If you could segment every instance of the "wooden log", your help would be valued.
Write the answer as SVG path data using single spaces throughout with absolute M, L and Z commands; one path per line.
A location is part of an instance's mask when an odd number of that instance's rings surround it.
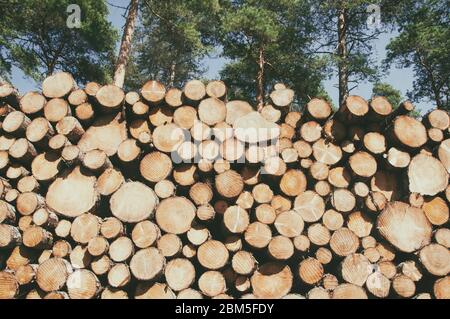
M 255 271 L 257 264 L 256 260 L 253 255 L 252 253 L 246 251 L 242 251 L 242 250 L 235 253 L 232 258 L 232 267 L 234 271 L 238 274 L 245 275 L 250 275 Z
M 244 185 L 243 179 L 240 174 L 233 170 L 228 170 L 220 174 L 215 176 L 215 187 L 218 193 L 222 196 L 226 198 L 233 198 L 238 196 L 242 192 Z
M 304 260 L 299 264 L 299 268 L 298 271 L 300 279 L 305 283 L 309 285 L 310 285 L 314 284 L 318 282 L 322 279 L 324 272 L 322 264 L 316 259 L 311 257 Z
M 60 258 L 50 258 L 39 265 L 36 275 L 36 281 L 39 286 L 39 288 L 46 292 L 49 292 L 59 290 L 65 285 L 69 275 L 72 273 L 72 268 L 70 264 L 65 260 Z
M 58 224 L 55 229 L 55 233 L 58 237 L 63 238 L 67 238 L 70 234 L 71 226 L 71 222 L 67 220 L 60 220 L 58 223 Z
M 122 141 L 124 141 L 127 137 L 126 123 L 121 118 L 120 114 L 103 115 L 95 120 L 79 141 L 77 145 L 83 153 L 95 149 L 103 150 L 109 157 L 116 154 L 118 148 Z
M 71 232 L 71 237 L 78 243 L 84 244 L 88 244 L 90 240 L 98 235 L 100 230 L 100 221 L 99 217 L 89 213 L 83 214 L 75 218 L 74 222 L 72 223 Z
M 374 272 L 367 277 L 366 284 L 367 290 L 376 297 L 380 298 L 384 298 L 388 297 L 390 291 L 391 283 L 389 279 L 385 277 L 382 273 L 378 272 Z
M 370 108 L 369 113 L 369 118 L 374 121 L 379 121 L 384 119 L 391 114 L 393 110 L 392 106 L 386 97 L 382 96 L 375 96 L 370 100 L 369 104 Z
M 40 147 L 46 147 L 49 142 L 50 138 L 56 133 L 48 120 L 42 117 L 38 117 L 33 120 L 29 125 L 26 130 L 26 137 L 31 143 L 35 144 Z
M 426 199 L 422 207 L 423 210 L 430 223 L 437 226 L 445 224 L 449 218 L 449 209 L 446 201 L 439 197 L 434 198 Z
M 175 124 L 184 129 L 190 129 L 193 127 L 197 120 L 197 110 L 194 108 L 190 106 L 181 106 L 176 109 L 173 115 L 173 120 Z
M 209 221 L 213 220 L 215 216 L 215 212 L 214 207 L 208 204 L 209 205 L 203 205 L 198 207 L 196 213 L 197 218 L 202 221 Z
M 398 275 L 393 279 L 392 283 L 392 287 L 395 293 L 399 296 L 404 298 L 408 298 L 413 296 L 415 294 L 416 288 L 414 281 L 412 280 L 408 277 L 404 275 Z
M 44 115 L 47 120 L 52 123 L 56 123 L 60 121 L 65 117 L 71 115 L 71 111 L 70 106 L 66 101 L 66 100 L 58 98 L 55 98 L 50 100 L 45 104 L 44 109 Z
M 45 97 L 38 92 L 33 91 L 35 92 L 29 92 L 23 95 L 20 99 L 19 106 L 20 104 L 20 110 L 25 114 L 28 116 L 35 116 L 39 113 L 42 113 L 43 108 L 47 101 Z
M 261 204 L 256 207 L 255 211 L 256 219 L 260 222 L 268 225 L 273 224 L 276 218 L 277 214 L 275 210 L 271 205 L 267 204 Z
M 218 123 L 225 121 L 226 115 L 227 110 L 224 102 L 216 98 L 208 98 L 201 101 L 198 107 L 198 114 L 201 121 L 207 125 L 212 126 Z
M 401 202 L 393 202 L 388 204 L 381 214 L 378 216 L 377 227 L 382 236 L 398 249 L 405 252 L 412 252 L 418 250 L 431 241 L 431 226 L 422 210 L 418 208 L 413 207 Z
M 126 182 L 111 196 L 110 203 L 111 212 L 114 216 L 124 222 L 131 223 L 137 223 L 150 217 L 154 212 L 155 207 L 158 202 L 158 198 L 152 189 L 139 182 Z
M 250 246 L 258 249 L 266 247 L 269 243 L 272 237 L 272 232 L 268 225 L 258 222 L 252 222 L 247 228 L 244 234 L 245 240 Z
M 420 147 L 424 145 L 427 141 L 427 133 L 425 127 L 422 123 L 415 119 L 406 115 L 402 115 L 395 118 L 392 127 L 390 131 L 390 136 L 397 142 L 401 145 L 412 149 Z
M 230 162 L 241 162 L 244 156 L 245 148 L 244 144 L 238 140 L 234 138 L 232 138 L 225 140 L 220 146 L 219 151 L 220 149 L 220 154 L 223 159 Z
M 92 271 L 98 276 L 101 276 L 109 273 L 113 265 L 113 263 L 107 255 L 103 255 L 93 259 L 90 266 Z
M 280 235 L 272 238 L 268 246 L 268 252 L 271 257 L 277 260 L 287 260 L 293 256 L 294 252 L 294 246 L 292 241 L 290 238 Z
M 6 202 L 2 200 L 0 200 L 0 224 L 14 224 L 16 221 L 16 211 L 15 207 Z
M 367 281 L 368 277 L 371 273 L 371 265 L 368 259 L 364 255 L 360 254 L 352 254 L 345 257 L 341 265 L 341 274 L 344 280 L 349 283 L 359 286 L 363 286 Z
M 278 122 L 280 119 L 282 114 L 281 111 L 275 108 L 271 105 L 265 105 L 260 111 L 262 116 L 267 120 L 274 123 Z
M 196 209 L 192 202 L 186 198 L 182 197 L 172 197 L 163 200 L 158 206 L 156 210 L 156 216 L 155 214 L 156 221 L 160 228 L 166 232 L 176 234 L 181 234 L 187 232 L 191 226 L 192 222 L 195 217 Z
M 19 291 L 19 284 L 16 278 L 13 274 L 10 273 L 5 271 L 1 271 L 0 274 L 0 299 L 13 299 L 18 295 Z
M 89 103 L 83 103 L 75 107 L 75 117 L 82 123 L 86 125 L 90 125 L 93 122 L 95 113 L 93 106 Z
M 450 230 L 446 228 L 438 228 L 434 234 L 434 237 L 437 243 L 445 247 L 449 248 L 450 246 Z
M 184 96 L 187 100 L 195 103 L 201 100 L 205 97 L 206 93 L 206 88 L 204 84 L 201 81 L 197 80 L 189 80 L 185 85 L 183 89 L 183 94 Z
M 168 285 L 172 290 L 176 291 L 180 291 L 189 288 L 193 283 L 195 279 L 196 272 L 194 267 L 192 263 L 187 259 L 182 258 L 178 258 L 170 261 L 166 265 L 164 274 Z
M 101 174 L 97 180 L 97 189 L 100 195 L 105 196 L 109 196 L 119 189 L 119 188 L 124 182 L 124 178 L 121 172 L 114 168 L 108 168 Z
M 450 271 L 450 254 L 449 250 L 445 247 L 441 245 L 437 244 L 431 244 L 424 247 L 420 250 L 419 257 L 422 264 L 429 273 L 436 276 L 443 276 L 447 275 Z
M 165 259 L 159 250 L 153 247 L 141 249 L 132 257 L 130 264 L 130 268 L 133 276 L 139 280 L 151 280 L 161 274 L 165 266 Z
M 84 154 L 82 161 L 83 166 L 93 173 L 97 175 L 99 175 L 109 168 L 112 168 L 112 165 L 109 159 L 104 151 L 100 150 L 92 150 Z
M 88 211 L 95 206 L 98 198 L 95 186 L 96 178 L 82 173 L 81 168 L 77 167 L 66 176 L 57 178 L 50 186 L 46 195 L 46 204 L 58 214 L 68 217 L 76 217 Z M 66 192 L 69 188 L 70 192 Z
M 450 281 L 450 276 L 446 276 L 437 280 L 434 284 L 433 288 L 433 292 L 436 298 L 439 299 L 449 299 L 449 295 L 448 288 Z
M 167 105 L 171 106 L 172 108 L 176 108 L 181 106 L 183 104 L 182 99 L 182 92 L 180 89 L 176 88 L 170 88 L 166 93 L 164 99 Z
M 104 254 L 108 251 L 109 245 L 108 241 L 103 237 L 101 236 L 97 236 L 90 239 L 87 247 L 89 254 L 95 257 L 100 256 Z
M 160 237 L 157 241 L 157 248 L 162 252 L 163 256 L 167 258 L 176 256 L 180 254 L 183 248 L 181 239 L 177 235 L 168 233 Z
M 23 113 L 19 111 L 13 111 L 8 114 L 3 120 L 2 126 L 2 130 L 7 133 L 16 136 L 22 136 L 25 132 L 27 127 L 31 122 L 31 120 Z
M 308 237 L 304 235 L 299 235 L 293 239 L 294 246 L 297 251 L 302 252 L 307 252 L 309 249 L 311 244 Z
M 424 195 L 429 195 L 433 196 L 442 191 L 445 190 L 448 184 L 448 173 L 440 161 L 433 157 L 425 154 L 418 154 L 412 159 L 408 169 L 409 188 L 410 192 L 415 192 Z M 433 179 L 428 177 L 433 176 Z
M 307 230 L 307 236 L 311 243 L 318 246 L 323 246 L 328 244 L 330 240 L 330 232 L 326 227 L 319 223 L 315 223 L 315 224 L 310 225 Z
M 331 196 L 331 202 L 333 207 L 339 212 L 345 212 L 343 213 L 349 212 L 354 209 L 354 208 L 356 204 L 356 200 L 353 194 L 353 193 L 346 189 L 338 189 L 334 191 L 333 192 Z
M 13 226 L 5 224 L 0 224 L 0 248 L 9 248 L 17 245 L 21 243 L 22 239 L 21 233 L 20 233 L 19 229 Z
M 325 164 L 320 162 L 314 162 L 309 168 L 309 173 L 310 175 L 313 179 L 318 181 L 327 179 L 327 178 L 329 174 L 329 169 L 328 165 Z
M 88 96 L 88 97 L 93 98 L 94 98 L 96 94 L 100 88 L 101 87 L 100 84 L 99 84 L 95 82 L 88 82 L 85 86 L 84 90 Z
M 55 258 L 56 257 L 64 258 L 69 256 L 72 250 L 71 245 L 68 241 L 64 240 L 57 240 L 53 245 L 52 250 L 52 254 Z
M 448 113 L 444 110 L 439 109 L 435 109 L 430 112 L 423 117 L 423 121 L 426 126 L 429 127 L 436 128 L 442 130 L 446 130 L 449 128 L 450 124 L 450 117 Z
M 146 248 L 151 246 L 159 239 L 161 235 L 159 227 L 155 224 L 150 221 L 146 220 L 136 224 L 133 229 L 131 235 L 132 240 L 136 247 L 141 248 Z
M 23 233 L 23 243 L 26 247 L 38 249 L 43 249 L 51 247 L 53 243 L 53 237 L 51 233 L 47 231 L 43 228 L 38 226 L 33 226 L 26 229 Z
M 172 196 L 175 192 L 175 186 L 173 182 L 169 180 L 161 180 L 155 184 L 154 190 L 156 194 L 160 199 L 164 199 Z
M 197 180 L 198 179 L 197 166 L 193 164 L 183 164 L 174 168 L 173 174 L 173 178 L 175 182 L 179 185 L 184 186 L 190 186 L 194 184 Z
M 43 95 L 48 98 L 61 98 L 67 96 L 71 91 L 75 89 L 76 85 L 72 75 L 66 72 L 57 72 L 50 76 L 49 76 L 43 81 L 42 86 Z
M 69 94 L 68 98 L 68 102 L 73 106 L 77 106 L 87 102 L 88 96 L 85 91 L 86 90 L 80 89 L 76 89 Z
M 67 279 L 67 287 L 68 293 L 71 299 L 93 299 L 99 294 L 101 286 L 100 287 L 100 282 L 97 277 L 94 273 L 88 270 L 83 269 L 74 271 Z
M 67 146 L 71 144 L 67 137 L 65 135 L 61 134 L 56 134 L 49 139 L 48 144 L 49 149 L 53 151 L 58 154 L 62 154 L 61 153 L 65 146 Z
M 203 294 L 207 296 L 212 297 L 217 296 L 226 291 L 226 282 L 224 277 L 221 272 L 215 271 L 207 271 L 202 274 L 198 280 L 198 285 Z
M 109 285 L 114 288 L 122 288 L 128 285 L 132 278 L 129 266 L 123 263 L 118 263 L 111 267 L 111 268 L 108 273 L 107 277 Z
M 340 147 L 332 143 L 328 143 L 323 139 L 321 139 L 316 142 L 312 146 L 314 158 L 318 161 L 328 165 L 333 165 L 337 163 L 341 160 L 342 156 L 342 151 Z
M 159 126 L 154 130 L 152 137 L 153 139 L 153 143 L 157 150 L 168 153 L 177 150 L 179 146 L 184 140 L 184 136 L 183 131 L 180 127 L 173 123 Z
M 78 142 L 85 132 L 82 126 L 79 122 L 75 117 L 67 116 L 63 118 L 56 124 L 56 129 L 59 135 L 60 134 L 65 135 L 68 139 L 69 141 L 75 144 Z
M 122 89 L 114 85 L 106 85 L 101 87 L 96 93 L 95 97 L 100 107 L 101 111 L 106 113 L 115 112 L 119 111 L 123 104 L 125 100 L 125 94 Z
M 206 89 L 206 94 L 210 97 L 216 98 L 222 100 L 226 98 L 227 88 L 224 82 L 222 81 L 214 80 L 216 81 L 211 81 L 207 84 Z
M 368 114 L 369 110 L 369 106 L 366 100 L 359 96 L 351 95 L 346 98 L 343 104 L 338 111 L 339 115 L 344 121 L 349 122 L 356 122 L 360 121 Z
M 117 262 L 124 262 L 130 258 L 134 253 L 134 247 L 133 243 L 130 238 L 123 236 L 121 236 L 114 240 L 109 247 L 109 251 L 108 252 L 110 257 L 112 261 Z
M 228 251 L 224 244 L 219 241 L 215 240 L 208 240 L 199 247 L 197 253 L 197 257 L 200 264 L 204 267 L 208 269 L 215 270 L 222 268 L 228 261 L 229 255 Z
M 272 102 L 274 105 L 282 108 L 286 107 L 292 103 L 294 99 L 294 91 L 288 88 L 285 88 L 281 89 L 275 90 L 270 93 L 270 98 Z
M 335 231 L 332 235 L 330 239 L 330 247 L 334 253 L 340 256 L 344 256 L 344 257 L 356 252 L 359 246 L 359 240 L 357 236 L 350 230 L 348 228 L 342 227 Z
M 293 275 L 289 266 L 281 264 L 277 262 L 264 263 L 252 276 L 251 281 L 253 292 L 257 298 L 281 298 L 290 292 L 293 282 Z
M 302 193 L 295 198 L 294 206 L 294 210 L 302 217 L 304 221 L 309 222 L 314 222 L 319 220 L 322 216 L 325 210 L 325 204 L 323 199 L 318 194 L 313 191 L 308 190 Z
M 314 98 L 307 103 L 306 108 L 306 112 L 307 110 L 309 117 L 310 115 L 313 119 L 321 121 L 325 120 L 331 115 L 332 111 L 332 109 L 328 102 L 322 99 Z
M 238 206 L 231 206 L 226 209 L 223 218 L 224 225 L 227 230 L 232 233 L 242 233 L 246 230 L 249 225 L 250 221 L 249 215 L 246 210 Z
M 37 270 L 37 265 L 26 265 L 18 268 L 15 272 L 15 276 L 19 285 L 26 285 L 34 283 L 36 268 Z
M 34 212 L 33 217 L 33 223 L 38 226 L 44 227 L 48 229 L 53 229 L 57 226 L 58 222 L 58 218 L 56 214 L 49 210 L 45 208 L 39 208 Z
M 367 299 L 367 295 L 363 288 L 359 287 L 359 286 L 347 283 L 343 283 L 345 284 L 341 284 L 334 289 L 332 295 L 332 299 Z
M 363 151 L 359 151 L 352 155 L 349 159 L 349 165 L 353 173 L 357 176 L 363 178 L 371 177 L 376 173 L 377 167 L 377 163 L 373 156 L 368 153 Z
M 314 121 L 310 121 L 305 123 L 301 126 L 300 132 L 301 138 L 307 142 L 311 143 L 317 141 L 321 137 L 322 129 L 321 125 L 318 122 Z
M 300 215 L 293 211 L 286 211 L 279 214 L 276 218 L 274 225 L 277 231 L 282 235 L 291 238 L 299 236 L 302 232 L 304 227 L 304 222 Z
M 141 96 L 147 101 L 153 104 L 157 104 L 161 102 L 164 98 L 166 93 L 166 89 L 164 85 L 158 81 L 150 80 L 145 83 L 141 89 Z

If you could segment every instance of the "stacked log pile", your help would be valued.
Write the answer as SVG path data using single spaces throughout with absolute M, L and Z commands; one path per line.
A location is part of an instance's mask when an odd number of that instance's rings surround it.
M 450 276 L 449 183 L 450 161 L 449 114 L 442 110 L 432 110 L 419 120 L 407 115 L 415 107 L 408 101 L 395 108 L 382 96 L 367 101 L 358 96 L 350 96 L 336 112 L 322 99 L 313 98 L 302 112 L 292 111 L 294 92 L 281 84 L 275 85 L 269 103 L 258 112 L 247 101 L 227 100 L 227 88 L 222 81 L 203 82 L 196 80 L 188 81 L 183 89 L 168 88 L 156 81 L 147 81 L 139 92 L 125 92 L 116 86 L 87 83 L 83 89 L 78 88 L 70 74 L 61 72 L 46 78 L 42 85 L 42 92 L 29 92 L 22 96 L 9 84 L 0 84 L 0 298 L 181 298 L 450 298 Z

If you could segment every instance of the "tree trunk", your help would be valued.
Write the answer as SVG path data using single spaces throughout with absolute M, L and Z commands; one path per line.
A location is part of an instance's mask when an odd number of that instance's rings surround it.
M 114 84 L 122 89 L 124 83 L 125 77 L 126 67 L 129 57 L 131 49 L 131 45 L 132 37 L 134 32 L 136 20 L 138 12 L 138 0 L 131 0 L 130 4 L 127 18 L 121 42 L 120 50 L 117 62 L 115 67 L 114 78 Z
M 348 90 L 348 55 L 346 39 L 347 35 L 347 10 L 341 2 L 338 12 L 338 40 L 339 72 L 339 106 L 341 106 L 344 102 L 349 93 Z
M 265 54 L 263 46 L 262 45 L 259 49 L 258 67 L 257 82 L 257 108 L 259 112 L 262 108 L 264 104 L 265 89 L 264 84 L 264 78 L 265 74 L 264 73 L 265 59 L 264 54 Z

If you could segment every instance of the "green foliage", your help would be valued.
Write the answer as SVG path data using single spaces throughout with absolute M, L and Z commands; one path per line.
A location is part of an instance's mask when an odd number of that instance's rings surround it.
M 25 74 L 37 80 L 41 80 L 46 75 L 58 70 L 64 70 L 72 73 L 77 81 L 107 81 L 110 77 L 114 54 L 114 47 L 118 35 L 107 20 L 108 9 L 104 1 L 92 0 L 13 0 L 1 4 L 2 14 L 0 25 L 1 34 L 0 39 L 0 66 L 3 73 L 8 75 L 12 65 L 19 67 Z M 68 28 L 66 22 L 69 13 L 65 12 L 70 4 L 76 4 L 80 6 L 81 12 L 81 28 Z
M 170 85 L 182 86 L 188 79 L 200 76 L 204 71 L 200 62 L 212 49 L 215 17 L 219 9 L 219 4 L 217 0 L 192 0 L 188 1 L 178 0 L 155 1 L 143 0 L 141 8 L 141 25 L 137 28 L 133 43 L 133 55 L 129 64 L 128 75 L 126 82 L 126 87 L 136 89 L 140 87 L 144 81 L 150 78 L 155 79 Z
M 390 41 L 387 47 L 387 57 L 385 61 L 387 65 L 395 64 L 402 68 L 413 67 L 415 78 L 412 89 L 407 95 L 414 101 L 426 100 L 434 102 L 438 108 L 450 109 L 450 102 L 449 98 L 450 92 L 450 21 L 448 11 L 448 5 L 445 1 L 427 0 L 419 1 L 402 1 L 396 20 L 398 27 L 399 35 Z
M 402 101 L 403 99 L 401 92 L 389 84 L 387 83 L 380 82 L 376 82 L 373 87 L 372 92 L 372 97 L 377 96 L 381 96 L 386 97 L 393 107 L 393 108 L 397 108 Z
M 249 0 L 245 1 L 224 1 L 221 17 L 220 42 L 223 48 L 223 55 L 231 60 L 221 72 L 221 77 L 231 89 L 234 94 L 231 98 L 254 100 L 257 93 L 257 76 L 259 68 L 259 49 L 264 48 L 265 72 L 265 92 L 268 93 L 276 82 L 283 82 L 296 91 L 298 106 L 304 105 L 313 96 L 317 95 L 321 88 L 320 84 L 326 65 L 326 60 L 312 55 L 309 50 L 315 38 L 314 28 L 308 2 L 303 0 L 261 1 Z

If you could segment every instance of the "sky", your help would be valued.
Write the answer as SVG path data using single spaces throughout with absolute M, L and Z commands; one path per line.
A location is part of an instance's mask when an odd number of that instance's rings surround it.
M 401 69 L 392 67 L 389 71 L 381 80 L 392 85 L 397 89 L 401 91 L 405 98 L 407 91 L 412 89 L 414 78 L 414 74 L 411 68 L 405 68 Z M 108 0 L 109 12 L 108 20 L 121 32 L 122 28 L 125 22 L 124 10 L 110 5 L 124 6 L 124 0 Z M 32 90 L 39 90 L 39 84 L 24 76 L 23 72 L 17 68 L 13 68 L 12 77 L 12 82 L 19 90 L 22 93 Z M 219 55 L 215 55 L 204 59 L 203 62 L 207 68 L 205 77 L 209 79 L 218 79 L 220 71 L 227 60 Z M 385 58 L 386 54 L 385 48 L 391 38 L 396 35 L 392 33 L 383 33 L 373 44 L 375 60 L 379 63 Z M 337 76 L 335 75 L 323 83 L 326 91 L 332 99 L 334 104 L 338 104 Z M 358 87 L 353 90 L 351 94 L 359 95 L 367 99 L 371 98 L 372 88 L 372 84 L 367 82 L 359 83 Z M 416 108 L 422 113 L 434 106 L 430 103 L 422 102 L 416 104 Z

